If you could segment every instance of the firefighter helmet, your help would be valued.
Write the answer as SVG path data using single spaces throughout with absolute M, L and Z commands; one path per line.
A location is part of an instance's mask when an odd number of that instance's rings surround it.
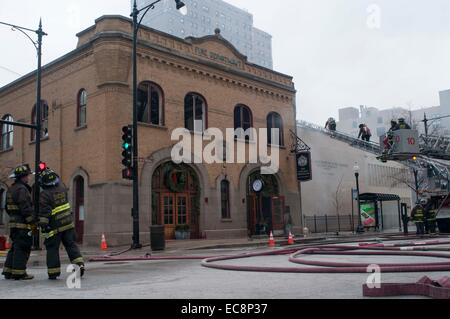
M 60 183 L 60 179 L 58 175 L 52 170 L 50 169 L 46 169 L 40 174 L 39 178 L 39 182 L 40 186 L 47 187 L 56 186 Z
M 31 170 L 29 165 L 28 164 L 24 164 L 19 166 L 18 166 L 14 169 L 13 173 L 9 176 L 9 178 L 14 179 L 18 179 L 29 175 L 34 174 Z

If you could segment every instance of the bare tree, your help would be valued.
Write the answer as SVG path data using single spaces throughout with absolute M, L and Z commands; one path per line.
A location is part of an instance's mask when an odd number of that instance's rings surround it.
M 339 216 L 341 209 L 343 205 L 342 201 L 344 189 L 343 189 L 342 185 L 344 177 L 344 175 L 342 175 L 336 189 L 333 200 L 333 206 L 334 206 L 337 218 L 339 218 Z
M 416 193 L 420 193 L 426 183 L 426 178 L 422 174 L 418 174 L 417 179 L 417 188 L 414 176 L 414 175 L 410 173 L 406 170 L 402 170 L 402 174 L 398 174 L 386 175 L 386 178 L 390 179 L 391 184 L 390 187 L 392 188 L 402 186 L 400 185 L 406 186 L 412 190 Z

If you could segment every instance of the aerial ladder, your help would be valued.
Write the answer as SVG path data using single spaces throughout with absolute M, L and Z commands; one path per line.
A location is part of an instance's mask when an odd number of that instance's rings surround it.
M 415 180 L 415 189 L 417 197 L 423 196 L 432 200 L 435 204 L 437 212 L 437 218 L 445 218 L 446 222 L 442 224 L 445 229 L 450 230 L 450 138 L 445 136 L 440 136 L 424 134 L 420 135 L 417 130 L 399 130 L 387 133 L 386 136 L 382 136 L 379 143 L 363 141 L 349 134 L 341 132 L 327 130 L 320 126 L 304 121 L 299 121 L 298 126 L 302 128 L 320 132 L 342 142 L 348 143 L 352 147 L 357 148 L 376 155 L 377 159 L 383 162 L 393 161 L 398 162 L 411 169 L 414 174 Z

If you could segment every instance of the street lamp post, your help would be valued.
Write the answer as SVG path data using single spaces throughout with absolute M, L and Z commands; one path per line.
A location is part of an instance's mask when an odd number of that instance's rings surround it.
M 413 169 L 413 170 L 415 185 L 416 200 L 418 203 L 419 199 L 419 188 L 418 175 L 418 171 L 417 169 Z
M 133 206 L 132 210 L 133 224 L 133 241 L 132 248 L 137 249 L 142 248 L 139 237 L 139 202 L 138 163 L 138 158 L 139 154 L 138 149 L 138 121 L 137 98 L 137 44 L 138 32 L 144 17 L 150 9 L 154 9 L 156 4 L 163 0 L 158 0 L 140 9 L 137 8 L 136 0 L 134 0 L 133 11 L 130 16 L 133 18 L 133 51 L 132 55 L 133 65 L 133 126 L 133 163 L 132 167 L 133 171 Z M 181 14 L 186 15 L 187 13 L 187 9 L 184 3 L 180 0 L 175 0 L 177 10 L 179 10 Z M 144 12 L 140 18 L 138 22 L 140 12 Z
M 47 35 L 42 28 L 42 20 L 40 20 L 38 29 L 34 30 L 27 28 L 2 22 L 0 24 L 8 26 L 12 28 L 12 30 L 18 30 L 28 38 L 33 44 L 37 51 L 38 64 L 37 71 L 37 83 L 36 106 L 35 112 L 36 118 L 34 125 L 27 125 L 23 123 L 11 122 L 7 123 L 10 125 L 22 127 L 27 127 L 35 130 L 36 137 L 35 138 L 35 173 L 39 172 L 40 157 L 41 132 L 42 128 L 41 117 L 42 110 L 41 109 L 41 91 L 42 69 L 42 44 L 43 36 Z M 34 196 L 34 207 L 36 219 L 39 214 L 39 205 L 40 189 L 37 184 L 37 178 L 35 179 Z M 37 34 L 38 39 L 35 42 L 26 32 L 32 32 Z M 34 248 L 39 249 L 39 241 L 34 239 Z M 2 121 L 3 125 L 7 122 Z
M 356 164 L 355 163 L 354 170 L 356 181 L 357 193 L 358 213 L 358 227 L 356 232 L 359 234 L 360 233 L 364 233 L 364 228 L 362 224 L 361 215 L 361 205 L 360 198 L 359 179 L 359 173 L 360 169 L 358 165 Z

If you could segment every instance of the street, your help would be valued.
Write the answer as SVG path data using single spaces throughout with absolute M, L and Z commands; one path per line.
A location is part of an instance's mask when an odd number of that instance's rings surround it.
M 236 272 L 204 268 L 200 264 L 200 260 L 178 261 L 107 262 L 87 263 L 85 278 L 81 279 L 81 289 L 69 289 L 66 284 L 67 272 L 57 281 L 49 281 L 41 257 L 39 261 L 30 262 L 29 273 L 36 276 L 31 282 L 1 281 L 0 298 L 37 298 L 60 299 L 126 299 L 307 299 L 311 298 L 318 299 L 355 299 L 362 298 L 362 285 L 367 282 L 368 274 L 296 274 Z M 354 262 L 427 262 L 435 262 L 439 260 L 429 258 L 373 256 L 312 256 L 308 258 Z M 242 265 L 294 267 L 288 260 L 288 256 L 268 256 L 222 262 L 227 264 Z M 433 279 L 438 279 L 449 274 L 442 272 L 435 273 L 416 273 L 382 274 L 382 282 L 417 282 L 421 277 L 426 275 Z M 183 256 L 230 255 L 260 251 L 267 251 L 268 248 L 222 249 L 183 252 Z

